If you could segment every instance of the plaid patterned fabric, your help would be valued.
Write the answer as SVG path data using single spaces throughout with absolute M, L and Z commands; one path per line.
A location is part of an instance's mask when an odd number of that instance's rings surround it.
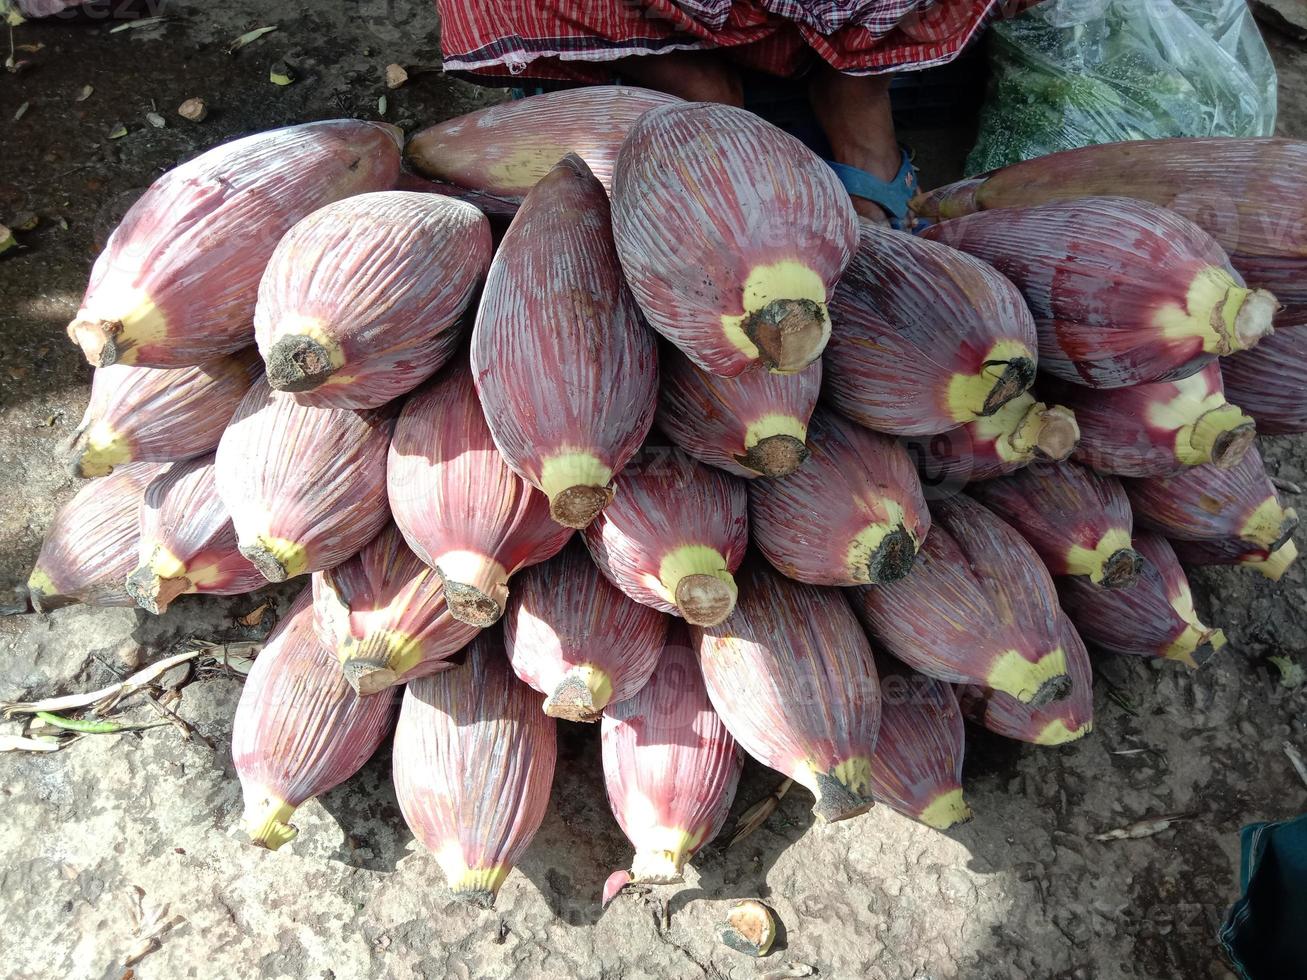
M 1010 16 L 1039 0 L 435 0 L 442 19 L 441 42 L 446 70 L 515 83 L 525 78 L 601 83 L 612 81 L 612 70 L 603 63 L 633 55 L 653 55 L 672 51 L 720 49 L 743 67 L 790 76 L 810 66 L 814 53 L 837 69 L 854 75 L 926 68 L 952 60 L 994 15 Z
M 732 4 L 731 0 L 672 0 L 678 7 L 708 30 L 721 30 L 729 20 Z
M 832 0 L 761 0 L 761 5 L 779 18 L 807 27 L 820 34 L 829 35 L 849 26 L 857 26 L 876 36 L 884 36 L 890 33 L 905 16 L 935 5 L 935 0 Z

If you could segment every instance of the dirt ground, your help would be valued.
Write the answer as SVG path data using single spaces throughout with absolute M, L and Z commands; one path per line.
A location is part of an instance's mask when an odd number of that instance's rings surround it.
M 217 675 L 188 684 L 177 710 L 198 732 L 189 742 L 174 728 L 84 739 L 58 754 L 0 756 L 0 974 L 111 978 L 155 923 L 173 921 L 135 969 L 135 977 L 481 977 L 1173 978 L 1228 978 L 1212 936 L 1236 890 L 1239 826 L 1301 812 L 1307 793 L 1280 748 L 1287 739 L 1307 753 L 1307 688 L 1284 689 L 1269 656 L 1307 660 L 1307 570 L 1300 566 L 1277 585 L 1231 570 L 1194 575 L 1200 608 L 1230 635 L 1229 650 L 1197 675 L 1121 657 L 1096 660 L 1097 732 L 1065 749 L 1038 749 L 971 732 L 965 785 L 977 819 L 952 833 L 936 834 L 881 807 L 853 822 L 814 826 L 805 792 L 793 791 L 765 827 L 736 848 L 703 853 L 684 886 L 624 897 L 601 915 L 597 899 L 605 876 L 629 860 L 629 848 L 606 809 L 595 729 L 564 725 L 551 810 L 533 847 L 490 913 L 467 909 L 450 900 L 435 862 L 418 848 L 397 812 L 385 749 L 354 781 L 300 810 L 298 839 L 275 854 L 243 846 L 234 831 L 241 807 L 228 744 L 239 682 Z M 375 119 L 384 94 L 388 119 L 407 127 L 434 122 L 502 96 L 428 73 L 386 93 L 385 64 L 438 65 L 436 14 L 420 1 L 356 0 L 338 5 L 240 1 L 147 8 L 114 2 L 109 13 L 24 25 L 12 33 L 27 70 L 0 78 L 0 222 L 34 212 L 40 225 L 20 236 L 25 249 L 0 261 L 0 589 L 24 580 L 55 509 L 77 489 L 54 458 L 85 406 L 90 370 L 63 336 L 99 244 L 134 197 L 167 167 L 237 133 L 342 114 Z M 195 638 L 250 639 L 267 631 L 235 622 L 266 599 L 284 613 L 297 585 L 230 600 L 183 600 L 161 619 L 136 610 L 67 608 L 47 617 L 0 617 L 0 700 L 93 689 L 124 671 L 116 651 L 130 639 L 152 659 Z M 718 942 L 723 912 L 742 896 L 768 900 L 785 926 L 779 951 L 758 964 Z M 1272 39 L 1282 71 L 1282 130 L 1307 137 L 1307 56 L 1292 42 Z M 927 185 L 953 176 L 967 145 L 964 132 L 906 132 L 922 149 Z M 1281 478 L 1307 483 L 1307 448 L 1301 440 L 1266 440 L 1269 468 Z M 1092 835 L 1163 814 L 1186 817 L 1149 839 L 1097 843 Z M 774 789 L 779 777 L 750 763 L 737 798 L 736 814 Z M 296 66 L 300 80 L 285 89 L 268 84 L 268 66 L 283 58 Z M 174 109 L 193 95 L 212 106 L 206 122 L 188 123 Z M 230 56 L 225 47 L 246 30 L 275 23 L 279 29 Z M 163 12 L 163 24 L 111 32 L 137 15 Z M 153 129 L 145 113 L 158 110 L 167 126 Z

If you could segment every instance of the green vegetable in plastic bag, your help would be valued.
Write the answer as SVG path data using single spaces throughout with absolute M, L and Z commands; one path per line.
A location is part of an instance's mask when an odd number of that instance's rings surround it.
M 994 24 L 990 34 L 991 84 L 981 118 L 980 137 L 966 164 L 969 176 L 1063 149 L 1122 140 L 1192 136 L 1269 137 L 1275 128 L 1276 75 L 1269 53 L 1243 0 L 1047 0 L 1021 16 Z

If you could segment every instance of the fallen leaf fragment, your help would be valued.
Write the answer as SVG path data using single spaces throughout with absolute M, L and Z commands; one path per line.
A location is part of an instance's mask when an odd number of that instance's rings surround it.
M 278 25 L 272 25 L 254 29 L 243 34 L 238 37 L 227 47 L 227 54 L 233 54 L 242 48 L 256 41 L 266 35 L 277 30 Z

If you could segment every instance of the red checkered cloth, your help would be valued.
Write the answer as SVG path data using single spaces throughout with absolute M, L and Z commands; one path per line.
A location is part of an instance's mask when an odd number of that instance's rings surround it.
M 789 77 L 811 66 L 814 54 L 844 73 L 871 74 L 926 68 L 953 60 L 993 16 L 1011 16 L 1039 0 L 435 0 L 442 19 L 441 42 L 446 70 L 516 83 L 525 78 L 597 83 L 612 82 L 613 71 L 603 63 L 631 55 L 653 55 L 676 51 L 720 49 L 744 67 Z

